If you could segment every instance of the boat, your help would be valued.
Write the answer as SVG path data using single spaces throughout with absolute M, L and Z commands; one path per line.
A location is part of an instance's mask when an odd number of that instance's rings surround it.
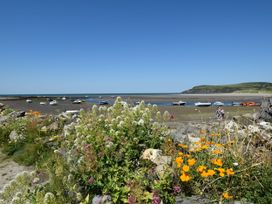
M 81 111 L 79 110 L 66 110 L 65 113 L 70 114 L 77 114 Z
M 82 102 L 82 100 L 78 99 L 75 100 L 71 103 L 76 104 L 81 104 Z
M 66 99 L 66 97 L 62 97 L 62 100 L 65 101 Z
M 187 103 L 183 101 L 179 101 L 177 102 L 172 102 L 172 105 L 177 106 L 183 106 Z
M 41 102 L 38 104 L 42 105 L 46 105 L 46 102 Z
M 200 107 L 206 107 L 211 106 L 211 103 L 209 102 L 199 102 L 195 103 L 195 106 Z
M 232 106 L 240 106 L 242 104 L 239 102 L 232 102 Z
M 225 104 L 223 102 L 217 101 L 213 103 L 213 106 L 224 106 Z
M 49 102 L 49 105 L 57 105 L 59 103 L 55 100 L 53 100 Z
M 240 105 L 245 106 L 255 106 L 259 105 L 255 102 L 243 102 L 241 103 L 240 104 Z
M 32 100 L 31 99 L 27 99 L 26 102 L 28 103 L 32 103 Z
M 110 103 L 107 101 L 99 101 L 99 105 L 108 105 Z

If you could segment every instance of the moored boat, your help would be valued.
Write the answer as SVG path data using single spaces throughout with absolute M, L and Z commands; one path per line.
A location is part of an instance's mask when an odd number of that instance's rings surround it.
M 57 105 L 59 103 L 55 100 L 53 100 L 49 102 L 49 105 Z
M 177 102 L 172 102 L 172 105 L 177 106 L 183 106 L 187 103 L 183 101 L 179 101 Z
M 195 106 L 200 107 L 206 107 L 211 106 L 211 103 L 209 102 L 199 102 L 195 103 Z
M 26 99 L 27 104 L 28 103 L 32 103 L 32 100 L 30 99 Z
M 225 104 L 223 102 L 217 101 L 213 103 L 213 106 L 224 106 Z
M 108 105 L 110 103 L 107 101 L 99 101 L 99 105 Z
M 75 100 L 71 103 L 76 104 L 81 104 L 82 102 L 82 100 L 78 99 Z
M 46 102 L 41 102 L 38 104 L 42 105 L 46 105 Z
M 251 102 L 243 102 L 239 105 L 246 106 L 256 106 L 260 105 L 255 102 L 249 101 Z

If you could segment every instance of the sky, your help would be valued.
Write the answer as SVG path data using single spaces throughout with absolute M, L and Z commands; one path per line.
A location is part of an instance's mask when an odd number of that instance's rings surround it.
M 272 82 L 272 0 L 266 0 L 163 0 L 22 0 L 2 0 L 0 4 L 0 94 L 80 93 L 103 93 L 154 92 L 179 92 L 196 85 L 209 84 L 226 84 L 257 81 Z

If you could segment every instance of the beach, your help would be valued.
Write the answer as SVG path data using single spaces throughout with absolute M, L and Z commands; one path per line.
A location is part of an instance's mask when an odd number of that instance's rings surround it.
M 167 111 L 173 116 L 172 120 L 177 122 L 194 121 L 199 121 L 203 120 L 207 121 L 215 119 L 215 115 L 216 107 L 214 106 L 207 107 L 181 106 L 172 106 L 170 103 L 181 100 L 189 103 L 196 102 L 213 102 L 217 101 L 228 102 L 256 101 L 259 102 L 264 98 L 272 96 L 271 94 L 238 94 L 232 93 L 234 94 L 164 94 L 136 95 L 130 94 L 121 96 L 124 101 L 134 105 L 135 103 L 143 100 L 147 103 L 158 104 L 158 110 L 162 112 Z M 50 97 L 52 99 L 56 99 L 59 105 L 53 106 L 48 105 L 47 98 L 49 97 L 25 97 L 4 97 L 0 98 L 0 103 L 6 104 L 5 106 L 16 110 L 25 111 L 31 110 L 40 112 L 43 114 L 58 114 L 65 111 L 70 110 L 90 109 L 95 104 L 103 100 L 113 103 L 117 96 L 113 94 L 106 95 L 96 95 L 96 98 L 92 97 L 80 96 L 67 97 L 67 100 L 62 100 L 60 96 Z M 259 110 L 258 106 L 249 107 L 239 106 L 225 106 L 224 109 L 226 114 L 226 118 L 230 118 L 236 115 L 240 115 L 248 113 L 253 113 Z M 87 101 L 78 104 L 71 103 L 77 98 L 82 98 Z M 27 103 L 25 98 L 31 98 L 32 103 Z M 40 102 L 47 102 L 47 105 L 40 105 Z

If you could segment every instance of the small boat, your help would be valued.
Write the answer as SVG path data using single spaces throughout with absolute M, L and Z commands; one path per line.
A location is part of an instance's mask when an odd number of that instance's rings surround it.
M 81 104 L 82 102 L 82 100 L 78 99 L 75 100 L 71 103 L 76 104 Z
M 110 103 L 107 101 L 99 101 L 99 105 L 108 105 Z
M 209 102 L 199 102 L 195 103 L 195 106 L 200 107 L 206 107 L 211 106 L 211 103 Z
M 239 105 L 246 106 L 256 106 L 259 105 L 255 102 L 243 102 Z
M 49 105 L 53 105 L 51 106 L 56 105 L 59 103 L 55 100 L 53 100 L 49 102 Z
M 42 105 L 46 105 L 46 102 L 41 102 L 38 104 Z
M 76 114 L 77 114 L 81 111 L 79 110 L 66 110 L 65 113 Z
M 62 97 L 62 100 L 65 101 L 66 99 L 66 97 Z
M 225 104 L 223 102 L 217 101 L 213 103 L 213 106 L 224 106 Z
M 242 104 L 239 102 L 232 102 L 232 106 L 240 106 Z
M 177 102 L 172 102 L 172 105 L 175 106 L 183 106 L 187 103 L 183 101 L 179 101 Z
M 32 100 L 31 99 L 27 99 L 26 102 L 28 103 L 32 103 Z

